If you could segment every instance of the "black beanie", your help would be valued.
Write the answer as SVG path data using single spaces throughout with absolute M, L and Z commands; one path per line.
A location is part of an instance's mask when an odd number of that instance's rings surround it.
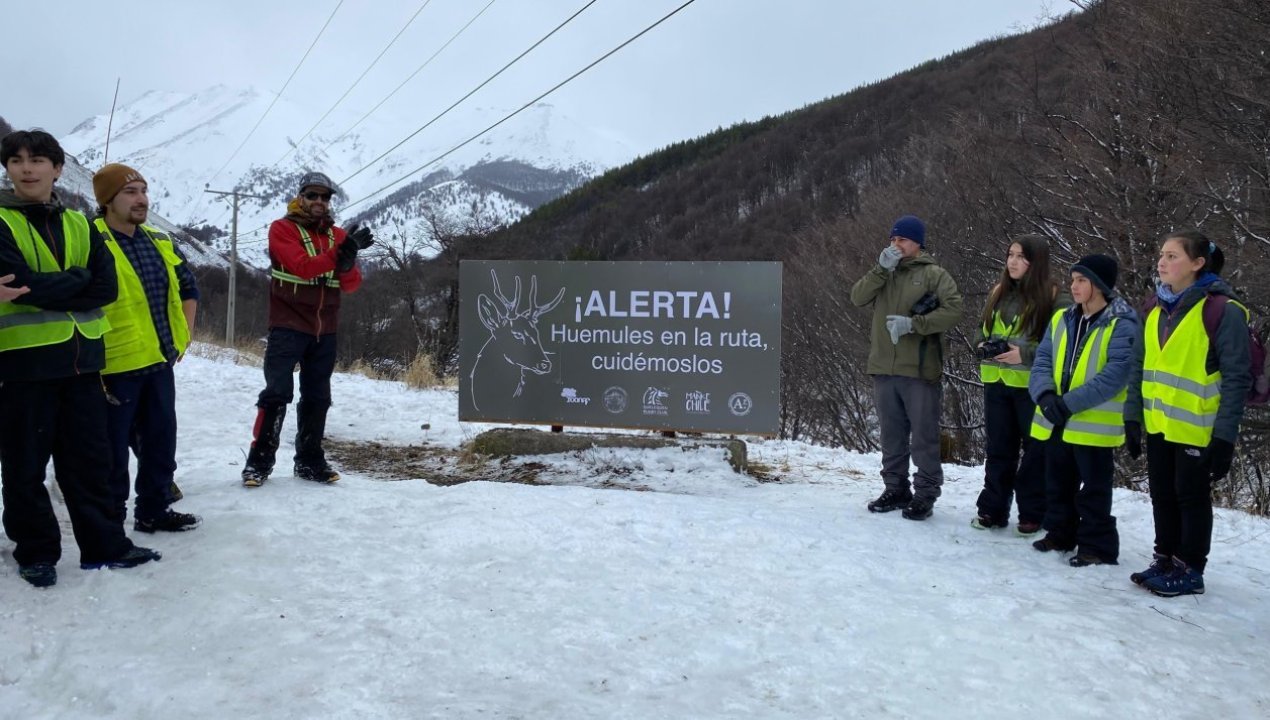
M 1116 260 L 1109 256 L 1101 254 L 1095 254 L 1083 257 L 1072 268 L 1072 273 L 1079 273 L 1089 279 L 1103 294 L 1108 300 L 1113 296 L 1118 273 L 1118 266 Z

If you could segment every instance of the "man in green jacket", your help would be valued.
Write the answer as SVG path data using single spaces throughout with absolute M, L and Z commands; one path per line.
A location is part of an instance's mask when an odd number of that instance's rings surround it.
M 855 306 L 874 305 L 867 373 L 874 377 L 876 409 L 881 433 L 883 494 L 868 504 L 869 511 L 881 513 L 901 509 L 904 517 L 917 521 L 929 518 L 943 482 L 940 452 L 941 383 L 944 333 L 960 320 L 963 300 L 950 274 L 925 253 L 925 226 L 919 218 L 907 214 L 896 221 L 890 233 L 890 243 L 881 253 L 877 264 L 853 285 L 850 298 Z M 917 468 L 911 487 L 909 479 L 910 455 Z

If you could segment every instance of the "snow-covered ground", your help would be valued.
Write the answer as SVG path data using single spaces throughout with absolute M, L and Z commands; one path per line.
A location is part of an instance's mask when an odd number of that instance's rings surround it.
M 732 472 L 719 451 L 607 450 L 543 459 L 548 486 L 478 482 L 441 488 L 418 480 L 391 482 L 349 474 L 333 487 L 288 478 L 289 441 L 280 452 L 280 474 L 260 489 L 243 489 L 238 481 L 260 378 L 258 368 L 193 355 L 178 366 L 181 510 L 202 515 L 205 524 L 190 534 L 133 537 L 164 552 L 164 560 L 131 570 L 82 572 L 67 528 L 58 586 L 40 591 L 19 580 L 8 539 L 0 541 L 0 712 L 3 718 L 1043 718 L 1263 718 L 1269 716 L 1270 522 L 1233 511 L 1218 511 L 1206 596 L 1166 600 L 1149 595 L 1126 579 L 1149 560 L 1152 533 L 1148 498 L 1123 490 L 1115 496 L 1123 549 L 1121 566 L 1074 569 L 1008 532 L 980 532 L 969 527 L 982 469 L 952 467 L 934 517 L 921 523 L 867 513 L 864 503 L 879 491 L 878 458 L 788 442 L 754 441 L 750 458 L 771 466 L 781 481 L 766 484 Z M 340 440 L 456 446 L 483 428 L 456 422 L 454 392 L 409 390 L 400 384 L 338 374 L 328 436 Z

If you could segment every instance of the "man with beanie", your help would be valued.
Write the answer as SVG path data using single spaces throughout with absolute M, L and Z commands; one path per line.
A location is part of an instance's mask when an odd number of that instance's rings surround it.
M 943 334 L 960 320 L 963 302 L 952 276 L 925 252 L 925 226 L 919 218 L 907 214 L 895 222 L 877 263 L 852 288 L 850 298 L 855 306 L 873 305 L 871 340 L 867 371 L 873 378 L 882 449 L 882 477 L 886 486 L 880 496 L 868 504 L 870 512 L 883 513 L 899 509 L 905 518 L 922 521 L 931 515 L 943 481 L 940 453 L 941 384 L 943 357 Z M 910 487 L 910 459 L 918 466 Z
M 272 223 L 268 234 L 271 263 L 269 333 L 264 363 L 265 387 L 259 396 L 252 443 L 242 475 L 244 487 L 262 486 L 273 470 L 286 408 L 293 398 L 293 368 L 300 365 L 300 400 L 297 406 L 297 430 L 295 438 L 294 474 L 297 478 L 324 483 L 336 482 L 340 475 L 327 463 L 322 444 L 328 410 L 331 404 L 330 380 L 335 366 L 338 311 L 342 294 L 356 291 L 363 280 L 355 261 L 358 251 L 374 243 L 369 228 L 343 230 L 335 225 L 329 208 L 336 189 L 328 176 L 312 171 L 301 178 L 296 197 L 288 203 L 287 216 Z
M 1134 349 L 1139 333 L 1137 313 L 1114 292 L 1118 271 L 1115 259 L 1096 253 L 1082 258 L 1071 270 L 1072 307 L 1056 311 L 1035 355 L 1028 391 L 1037 405 L 1031 431 L 1032 437 L 1045 442 L 1047 509 L 1042 525 L 1048 534 L 1032 544 L 1038 551 L 1078 552 L 1068 560 L 1072 567 L 1118 563 L 1119 544 L 1116 520 L 1112 513 L 1113 450 L 1125 442 L 1123 412 Z
M 107 433 L 107 404 L 99 373 L 106 363 L 103 336 L 110 327 L 102 308 L 117 298 L 117 280 L 111 253 L 83 214 L 65 209 L 52 190 L 65 162 L 65 152 L 50 134 L 39 130 L 12 132 L 0 141 L 0 156 L 14 189 L 0 191 L 0 276 L 13 276 L 13 284 L 29 291 L 0 305 L 0 475 L 3 487 L 3 521 L 21 577 L 38 588 L 57 583 L 56 565 L 61 558 L 61 532 L 44 482 L 50 457 L 63 495 L 84 569 L 131 567 L 161 558 L 159 553 L 133 545 L 124 532 L 122 517 L 115 511 L 109 492 L 110 451 Z
M 103 380 L 109 398 L 108 421 L 113 467 L 110 483 L 118 513 L 124 518 L 130 489 L 129 450 L 137 456 L 134 529 L 145 533 L 190 531 L 200 522 L 196 516 L 171 510 L 175 486 L 177 423 L 175 403 L 174 363 L 179 362 L 189 342 L 199 296 L 195 278 L 170 236 L 144 223 L 148 217 L 148 184 L 139 172 L 123 164 L 110 163 L 93 176 L 93 188 L 100 216 L 93 222 L 114 259 L 119 291 L 117 300 L 103 308 L 112 328 L 105 336 L 106 353 Z

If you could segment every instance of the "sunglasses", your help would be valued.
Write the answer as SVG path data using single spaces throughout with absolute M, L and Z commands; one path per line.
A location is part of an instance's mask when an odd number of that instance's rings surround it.
M 325 202 L 329 202 L 332 196 L 331 192 L 323 193 L 310 191 L 303 193 L 302 197 L 307 200 L 311 201 L 316 200 L 321 200 Z

